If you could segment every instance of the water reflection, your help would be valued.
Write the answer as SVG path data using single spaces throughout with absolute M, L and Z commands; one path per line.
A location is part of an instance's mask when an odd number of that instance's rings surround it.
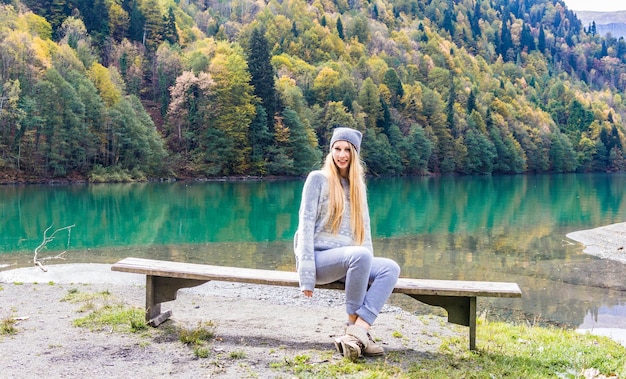
M 583 254 L 580 246 L 565 238 L 566 233 L 622 221 L 626 205 L 623 200 L 624 175 L 583 175 L 435 178 L 387 178 L 368 181 L 375 250 L 378 255 L 394 258 L 402 266 L 402 276 L 422 278 L 513 281 L 519 283 L 523 293 L 522 299 L 481 299 L 478 306 L 483 310 L 495 309 L 493 317 L 517 318 L 522 317 L 535 321 L 575 326 L 591 324 L 600 328 L 606 323 L 626 325 L 626 286 L 623 282 L 626 265 Z M 34 248 L 41 242 L 42 232 L 50 225 L 61 227 L 73 224 L 69 262 L 112 262 L 122 257 L 133 256 L 244 267 L 293 270 L 294 264 L 291 239 L 296 227 L 302 180 L 261 182 L 173 183 L 0 187 L 0 265 L 30 265 Z M 49 251 L 66 249 L 64 238 L 60 237 L 47 247 Z

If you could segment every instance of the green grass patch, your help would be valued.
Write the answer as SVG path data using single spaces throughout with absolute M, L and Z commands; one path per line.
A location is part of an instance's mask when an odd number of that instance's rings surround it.
M 342 358 L 324 360 L 314 364 L 309 356 L 297 356 L 270 363 L 270 367 L 283 373 L 287 372 L 300 378 L 408 378 L 413 379 L 426 378 L 430 379 L 447 378 L 577 378 L 626 378 L 626 349 L 611 339 L 552 327 L 535 327 L 505 323 L 479 321 L 477 332 L 477 351 L 469 351 L 467 337 L 452 337 L 444 339 L 436 353 L 426 353 L 411 349 L 390 351 L 384 357 L 359 359 L 355 363 Z
M 111 293 L 107 290 L 99 292 L 81 292 L 75 288 L 71 288 L 65 296 L 60 300 L 66 302 L 77 303 L 100 300 L 100 301 L 105 302 L 111 299 Z
M 204 346 L 195 346 L 193 349 L 194 356 L 201 359 L 208 358 L 210 355 L 210 349 Z
M 134 333 L 147 328 L 144 318 L 145 316 L 144 310 L 136 307 L 130 307 L 123 304 L 108 304 L 94 310 L 86 316 L 74 320 L 74 326 L 83 327 L 93 330 L 109 330 L 126 333 Z
M 134 333 L 146 329 L 147 325 L 145 321 L 145 313 L 143 309 L 136 307 L 132 307 L 115 300 L 108 290 L 97 292 L 82 292 L 75 288 L 71 288 L 68 292 L 61 300 L 62 301 L 83 305 L 77 311 L 88 315 L 78 318 L 72 323 L 76 326 L 86 328 L 93 330 L 105 330 L 126 333 Z
M 207 322 L 199 323 L 197 327 L 191 328 L 181 328 L 179 331 L 179 339 L 183 344 L 189 345 L 202 346 L 206 342 L 212 340 L 215 336 L 214 325 L 211 321 Z
M 245 351 L 239 350 L 234 351 L 230 352 L 229 357 L 232 359 L 242 359 L 246 358 L 246 354 Z
M 17 333 L 17 328 L 15 327 L 16 321 L 10 313 L 9 315 L 1 320 L 0 321 L 0 335 L 13 335 Z

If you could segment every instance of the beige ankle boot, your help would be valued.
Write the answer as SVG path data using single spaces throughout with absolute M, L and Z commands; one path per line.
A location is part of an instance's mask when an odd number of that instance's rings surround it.
M 359 358 L 367 348 L 369 344 L 368 332 L 364 329 L 355 325 L 351 325 L 346 328 L 346 334 L 343 336 L 335 340 L 335 345 L 338 351 L 343 354 L 344 357 L 353 361 Z
M 384 350 L 382 346 L 376 343 L 369 333 L 367 331 L 368 343 L 366 348 L 362 349 L 361 354 L 365 356 L 378 356 L 384 354 Z M 342 337 L 334 338 L 334 344 L 336 349 L 340 354 L 344 355 L 344 351 L 342 345 Z M 347 333 L 347 328 L 346 331 Z

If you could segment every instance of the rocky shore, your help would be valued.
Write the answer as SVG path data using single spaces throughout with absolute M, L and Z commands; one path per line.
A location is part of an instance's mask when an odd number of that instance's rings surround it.
M 584 252 L 604 259 L 609 259 L 621 262 L 626 264 L 626 222 L 620 223 L 612 224 L 592 229 L 578 231 L 567 234 L 567 237 L 584 245 Z

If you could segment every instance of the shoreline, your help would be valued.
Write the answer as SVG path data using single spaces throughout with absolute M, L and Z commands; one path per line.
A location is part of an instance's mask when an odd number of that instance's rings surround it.
M 603 259 L 608 259 L 620 262 L 626 264 L 626 222 L 607 225 L 591 229 L 577 231 L 566 234 L 566 237 L 577 242 L 582 244 L 584 248 L 583 252 Z
M 47 266 L 47 273 L 35 266 L 4 270 L 0 270 L 0 284 L 25 284 L 53 286 L 80 286 L 111 287 L 124 292 L 134 292 L 137 300 L 136 306 L 142 307 L 145 300 L 145 275 L 111 271 L 111 264 L 95 263 L 62 263 Z M 216 297 L 226 300 L 238 302 L 262 300 L 282 307 L 281 313 L 298 312 L 303 307 L 315 312 L 325 313 L 331 311 L 339 317 L 342 313 L 343 305 L 343 295 L 341 291 L 325 290 L 318 290 L 312 299 L 303 298 L 295 288 L 251 284 L 211 281 L 199 286 L 179 290 L 179 297 L 192 296 L 201 299 Z M 452 332 L 464 336 L 465 329 L 448 323 L 446 316 L 437 316 L 433 313 L 418 315 L 404 310 L 398 306 L 386 304 L 381 313 L 381 318 L 405 316 L 411 318 L 430 317 L 442 320 L 434 334 L 447 335 Z M 577 332 L 609 337 L 626 347 L 626 329 L 614 328 L 604 328 L 582 329 L 578 328 Z M 587 237 L 586 241 L 591 241 L 590 236 L 603 234 L 597 232 L 607 229 L 603 227 L 590 230 L 573 236 L 577 238 Z M 187 306 L 190 304 L 177 304 L 177 300 L 167 304 L 182 306 Z M 341 325 L 340 319 L 334 322 Z M 422 333 L 430 333 L 433 331 L 422 331 Z

